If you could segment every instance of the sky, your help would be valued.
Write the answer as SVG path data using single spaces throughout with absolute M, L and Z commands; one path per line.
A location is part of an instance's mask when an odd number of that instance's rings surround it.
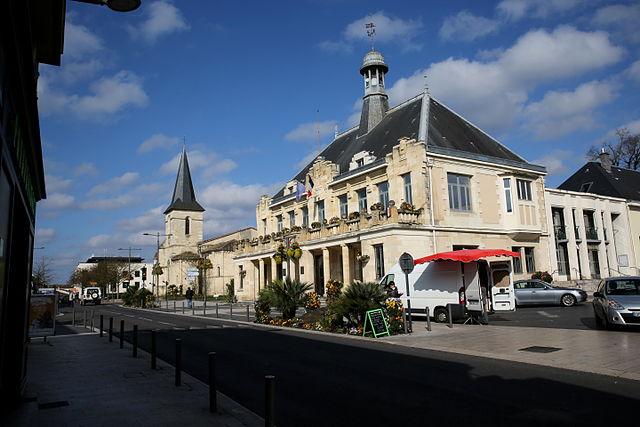
M 141 8 L 131 13 L 115 13 L 104 7 L 67 1 L 64 56 L 60 67 L 41 65 L 38 92 L 48 198 L 38 203 L 36 230 L 36 262 L 43 258 L 52 266 L 57 282 L 65 282 L 75 265 L 92 255 L 126 255 L 118 248 L 141 248 L 133 253 L 152 261 L 156 242 L 141 233 L 164 231 L 163 212 L 170 202 L 180 153 L 186 143 L 197 199 L 205 208 L 205 238 L 255 224 L 255 206 L 262 194 L 272 194 L 332 139 L 336 128 L 341 132 L 357 124 L 363 91 L 359 69 L 364 55 L 373 46 L 384 54 L 388 66 L 387 89 L 392 106 L 421 93 L 426 82 L 432 95 L 529 161 L 548 167 L 547 186 L 557 186 L 584 162 L 587 148 L 615 138 L 614 130 L 623 126 L 640 133 L 640 35 L 636 28 L 640 18 L 640 2 L 587 0 L 417 1 L 298 0 L 270 2 L 249 1 L 143 0 Z M 364 31 L 366 22 L 374 22 L 377 31 L 372 41 Z

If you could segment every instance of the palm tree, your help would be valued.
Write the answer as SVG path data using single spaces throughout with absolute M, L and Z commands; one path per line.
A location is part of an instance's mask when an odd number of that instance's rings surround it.
M 306 293 L 313 289 L 310 284 L 286 277 L 284 280 L 278 279 L 269 284 L 262 296 L 267 299 L 270 305 L 281 311 L 283 320 L 290 319 L 294 317 L 298 307 L 303 306 L 307 297 Z

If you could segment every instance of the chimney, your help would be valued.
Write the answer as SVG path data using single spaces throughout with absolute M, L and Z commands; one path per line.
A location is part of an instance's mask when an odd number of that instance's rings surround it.
M 603 147 L 599 155 L 599 161 L 601 165 L 606 171 L 610 173 L 611 171 L 612 161 L 611 163 L 610 155 Z

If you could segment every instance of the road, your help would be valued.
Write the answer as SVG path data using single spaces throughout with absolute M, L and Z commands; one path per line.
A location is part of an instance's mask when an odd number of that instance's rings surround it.
M 640 383 L 632 381 L 526 364 L 440 352 L 421 350 L 335 336 L 313 335 L 276 328 L 266 330 L 248 326 L 237 326 L 220 320 L 194 319 L 162 313 L 136 311 L 115 306 L 97 307 L 106 317 L 114 316 L 117 326 L 120 319 L 125 319 L 128 339 L 134 322 L 140 327 L 140 346 L 149 349 L 150 329 L 161 329 L 158 335 L 158 356 L 173 364 L 175 338 L 182 338 L 184 370 L 205 382 L 207 377 L 207 353 L 217 351 L 218 383 L 221 391 L 258 414 L 263 415 L 263 377 L 269 373 L 277 376 L 277 422 L 279 426 L 331 426 L 425 424 L 443 422 L 453 425 L 469 424 L 478 425 L 579 424 L 610 423 L 635 419 L 640 401 Z

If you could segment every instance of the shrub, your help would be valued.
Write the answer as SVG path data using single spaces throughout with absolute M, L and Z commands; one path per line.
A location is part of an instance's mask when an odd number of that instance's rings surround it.
M 315 310 L 319 308 L 320 308 L 320 301 L 318 295 L 315 291 L 311 291 L 313 292 L 310 292 L 306 295 L 305 308 L 311 310 Z
M 363 283 L 359 282 L 355 282 L 345 290 L 341 297 L 336 302 L 334 306 L 336 313 L 340 316 L 347 318 L 349 326 L 362 325 L 366 311 L 374 309 L 382 308 L 386 299 L 386 295 L 382 288 L 378 283 L 374 282 Z
M 124 293 L 122 297 L 124 305 L 129 306 L 136 307 L 145 308 L 153 306 L 154 302 L 153 294 L 148 290 L 143 288 L 139 288 L 137 285 L 128 287 L 126 292 Z
M 531 278 L 534 279 L 538 279 L 543 281 L 547 283 L 552 283 L 553 281 L 553 277 L 547 271 L 541 272 L 543 271 L 536 271 L 536 272 L 532 274 Z
M 270 307 L 274 307 L 280 311 L 284 320 L 291 319 L 295 316 L 297 308 L 304 305 L 307 299 L 306 293 L 312 289 L 311 285 L 288 277 L 283 280 L 279 279 L 269 284 L 262 295 L 264 299 L 263 304 L 269 304 Z
M 224 296 L 224 300 L 229 303 L 235 303 L 237 302 L 237 298 L 235 294 L 235 288 L 234 279 L 230 279 L 229 283 L 225 284 L 226 292 Z
M 169 285 L 167 288 L 166 292 L 168 297 L 172 297 L 174 298 L 178 296 L 179 295 L 179 291 L 177 286 L 175 285 Z
M 256 322 L 261 323 L 266 323 L 271 317 L 271 303 L 273 299 L 271 292 L 269 288 L 264 289 L 260 290 L 259 294 L 254 306 L 256 319 Z
M 329 280 L 326 284 L 326 289 L 325 289 L 327 297 L 327 303 L 330 304 L 336 301 L 340 296 L 342 292 L 343 284 L 339 281 Z
M 398 334 L 404 332 L 404 326 L 403 305 L 400 299 L 394 298 L 390 298 L 385 301 L 384 306 L 384 310 L 388 320 L 389 330 L 391 334 Z

